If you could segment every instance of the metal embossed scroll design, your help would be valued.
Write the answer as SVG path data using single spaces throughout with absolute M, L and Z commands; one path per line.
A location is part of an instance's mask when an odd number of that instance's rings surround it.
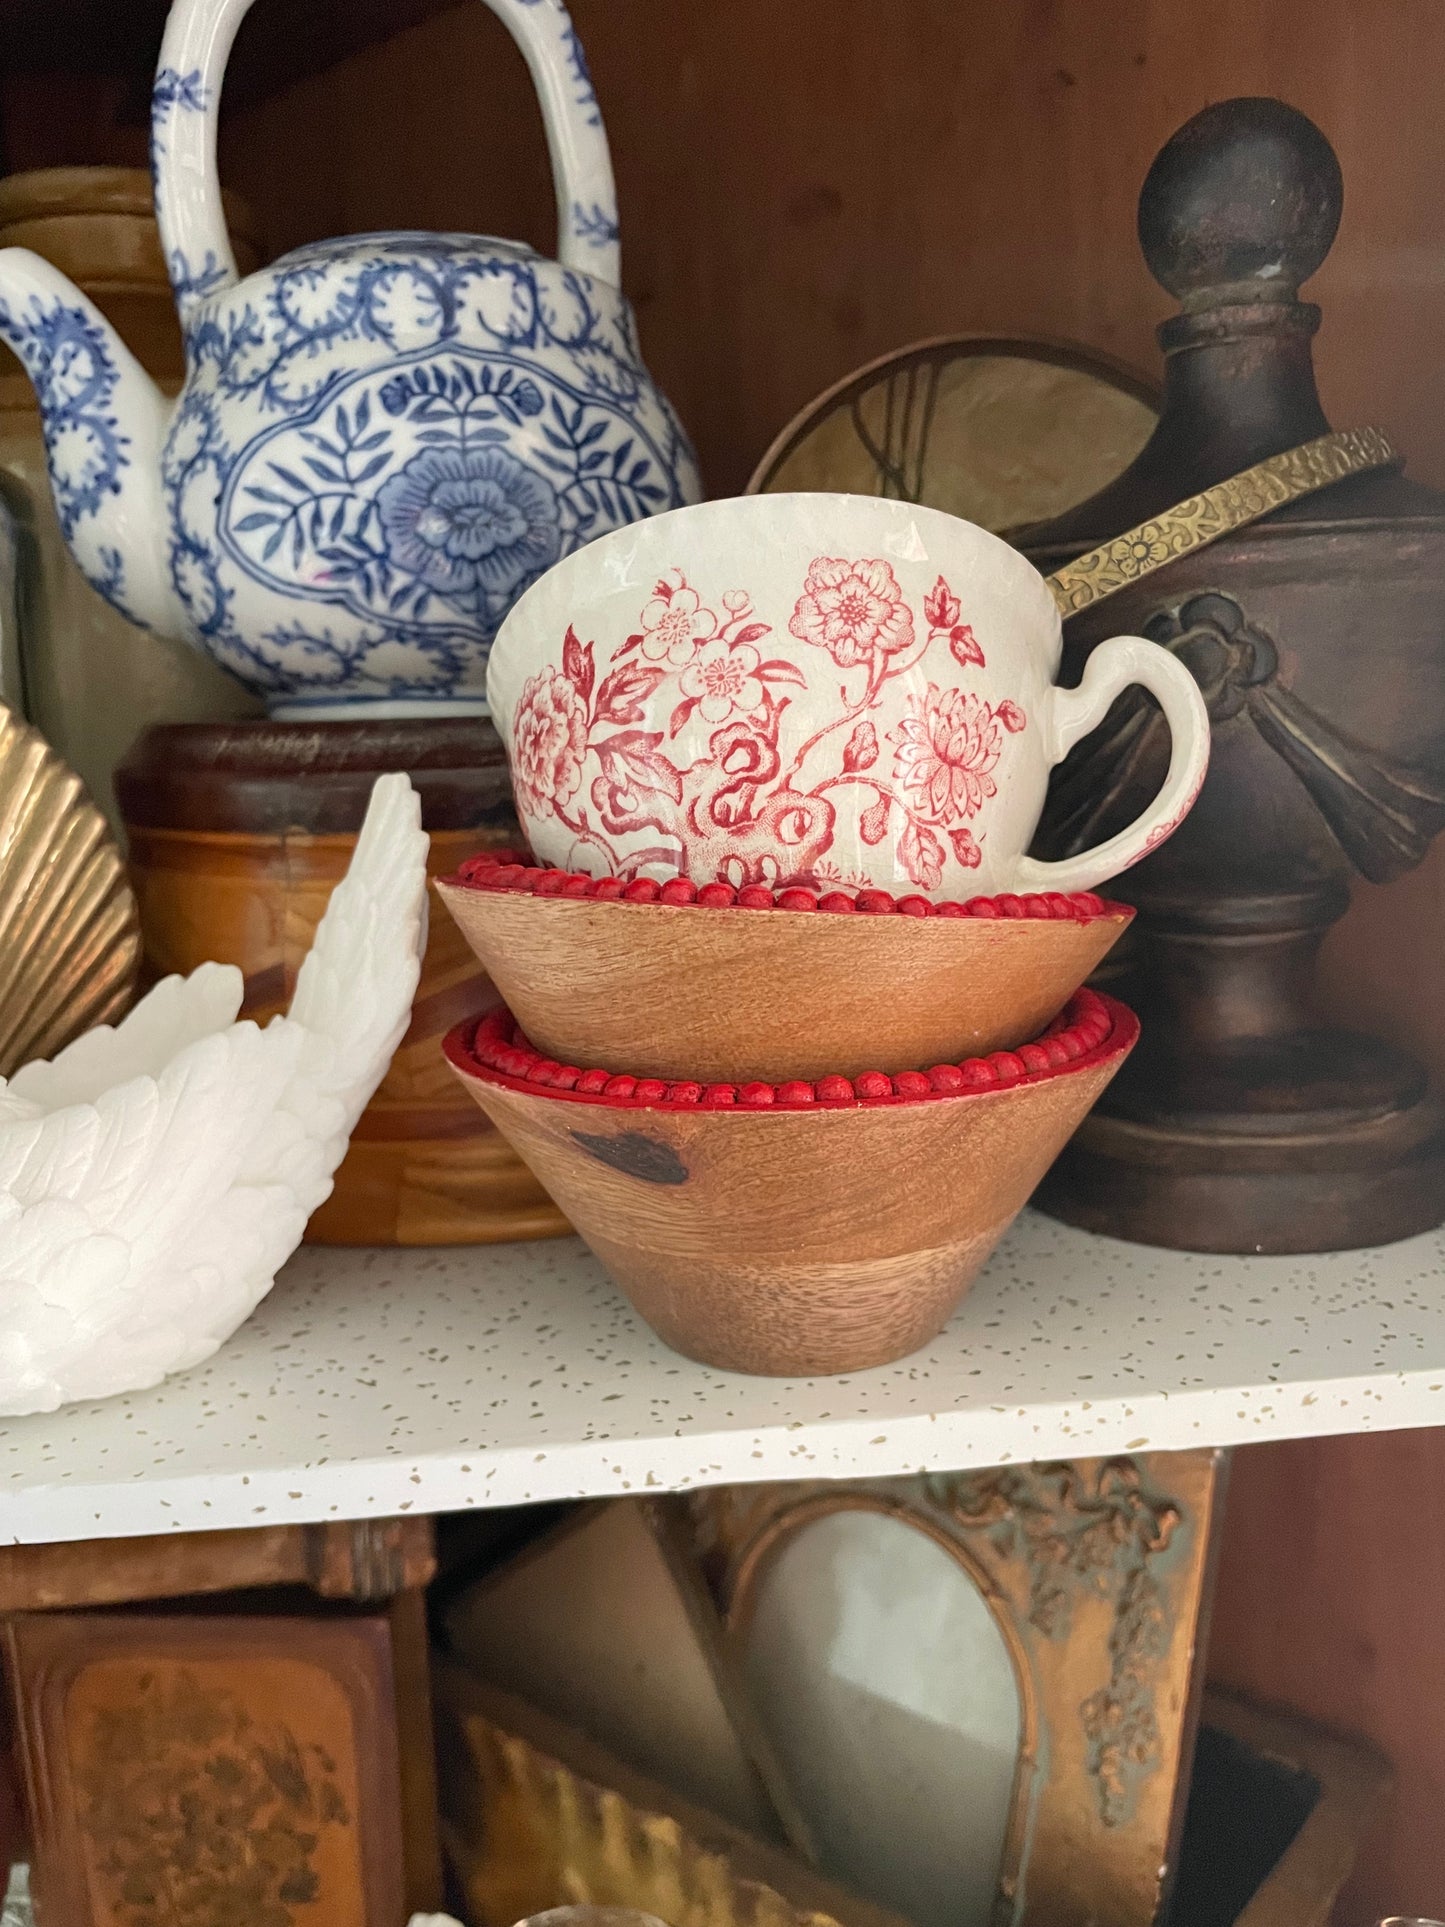
M 1445 823 L 1445 773 L 1409 767 L 1353 739 L 1292 692 L 1279 678 L 1279 653 L 1274 640 L 1230 596 L 1212 590 L 1155 613 L 1142 626 L 1142 633 L 1183 660 L 1203 692 L 1214 729 L 1242 714 L 1290 768 L 1311 797 L 1346 857 L 1364 877 L 1377 884 L 1389 881 L 1417 865 Z M 1127 791 L 1132 778 L 1167 752 L 1167 734 L 1157 709 L 1131 691 L 1119 701 L 1103 728 L 1071 757 L 1058 776 L 1051 814 L 1064 848 L 1088 848 Z
M 1120 1827 L 1132 1819 L 1140 1785 L 1159 1765 L 1161 1744 L 1154 1703 L 1153 1672 L 1168 1652 L 1173 1618 L 1150 1562 L 1168 1549 L 1182 1525 L 1181 1507 L 1146 1490 L 1135 1462 L 1114 1458 L 1088 1474 L 1066 1463 L 956 1475 L 928 1475 L 923 1482 L 929 1496 L 959 1528 L 985 1531 L 996 1546 L 1028 1567 L 1028 1620 L 1045 1638 L 1060 1640 L 1068 1637 L 1074 1603 L 1082 1587 L 1112 1605 L 1108 1682 L 1086 1698 L 1079 1709 L 1087 1741 L 1087 1764 L 1104 1826 Z
M 1062 615 L 1076 614 L 1183 556 L 1195 553 L 1272 512 L 1349 476 L 1400 465 L 1400 458 L 1382 430 L 1370 428 L 1332 432 L 1266 459 L 1210 487 L 1055 570 L 1046 580 Z
M 205 1686 L 190 1671 L 145 1670 L 126 1706 L 98 1708 L 87 1731 L 78 1783 L 82 1822 L 93 1844 L 108 1915 L 117 1927 L 166 1927 L 175 1920 L 243 1920 L 285 1927 L 321 1893 L 316 1853 L 326 1830 L 352 1824 L 331 1757 L 317 1744 L 302 1744 L 286 1727 L 262 1725 L 230 1692 Z

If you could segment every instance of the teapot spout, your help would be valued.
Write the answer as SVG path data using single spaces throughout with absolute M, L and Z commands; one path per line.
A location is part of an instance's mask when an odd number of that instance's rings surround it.
M 38 396 L 56 512 L 70 551 L 90 583 L 132 622 L 172 637 L 189 639 L 189 625 L 169 577 L 160 456 L 171 405 L 98 309 L 56 269 L 28 249 L 0 249 L 0 337 L 21 360 Z

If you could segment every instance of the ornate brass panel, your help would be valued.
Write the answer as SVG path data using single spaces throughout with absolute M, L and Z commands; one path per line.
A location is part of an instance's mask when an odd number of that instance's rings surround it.
M 952 1553 L 983 1594 L 1004 1636 L 1016 1669 L 1023 1723 L 994 1918 L 998 1927 L 1082 1927 L 1104 1919 L 1116 1927 L 1148 1927 L 1162 1904 L 1178 1838 L 1197 1710 L 1194 1662 L 1212 1575 L 1211 1548 L 1222 1489 L 1224 1454 L 1203 1450 L 883 1480 L 724 1487 L 657 1502 L 680 1512 L 731 1639 L 744 1648 L 760 1582 L 769 1561 L 805 1524 L 843 1508 L 872 1508 L 925 1532 Z

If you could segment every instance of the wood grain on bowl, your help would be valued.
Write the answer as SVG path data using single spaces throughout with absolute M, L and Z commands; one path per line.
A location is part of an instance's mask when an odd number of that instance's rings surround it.
M 536 1053 L 514 1052 L 521 1076 L 486 1067 L 472 1049 L 476 1025 L 457 1027 L 444 1046 L 453 1070 L 543 1183 L 648 1323 L 672 1347 L 713 1367 L 790 1377 L 838 1373 L 883 1364 L 925 1345 L 945 1323 L 1019 1209 L 1134 1044 L 1138 1022 L 1124 1006 L 1084 991 L 1074 1004 L 1106 1014 L 1104 1034 L 1068 1062 L 1031 1071 L 1011 1052 L 998 1080 L 974 1090 L 903 1097 L 889 1079 L 878 1098 L 751 1102 L 743 1089 L 729 1105 L 551 1088 L 526 1077 Z
M 483 966 L 534 1042 L 560 1060 L 587 1066 L 611 1062 L 648 1077 L 771 1081 L 910 1069 L 1018 1045 L 1038 1034 L 1109 951 L 1132 917 L 1122 904 L 1043 916 L 829 914 L 823 909 L 726 907 L 537 894 L 443 880 L 436 887 Z

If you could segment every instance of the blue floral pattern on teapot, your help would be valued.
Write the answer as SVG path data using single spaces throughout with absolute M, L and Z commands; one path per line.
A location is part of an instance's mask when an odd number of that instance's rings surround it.
M 238 284 L 222 215 L 214 154 L 220 71 L 249 0 L 179 0 L 170 16 L 152 103 L 157 209 L 187 350 L 187 380 L 174 406 L 159 394 L 97 311 L 51 267 L 21 249 L 0 253 L 0 334 L 20 354 L 38 391 L 61 527 L 92 583 L 134 620 L 197 644 L 266 698 L 276 716 L 483 712 L 486 653 L 517 596 L 563 555 L 610 529 L 699 498 L 697 466 L 677 418 L 642 366 L 631 309 L 619 290 L 618 233 L 610 161 L 581 47 L 560 0 L 489 0 L 520 42 L 541 95 L 558 192 L 559 262 L 509 241 L 417 233 L 360 236 L 307 245 Z

